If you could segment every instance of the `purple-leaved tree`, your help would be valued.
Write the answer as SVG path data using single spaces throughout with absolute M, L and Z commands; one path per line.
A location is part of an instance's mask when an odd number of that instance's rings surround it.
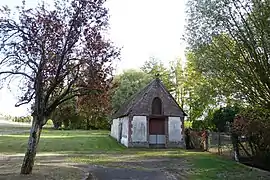
M 16 106 L 19 106 L 23 104 L 32 103 L 32 111 L 33 121 L 30 133 L 27 149 L 21 169 L 21 174 L 28 174 L 32 172 L 36 152 L 42 129 L 54 109 L 60 104 L 74 97 L 88 94 L 97 91 L 102 91 L 102 85 L 107 79 L 111 77 L 112 69 L 112 61 L 119 58 L 120 50 L 114 46 L 110 41 L 104 38 L 102 34 L 108 28 L 108 12 L 104 5 L 105 0 L 54 0 L 54 6 L 50 8 L 43 3 L 32 9 L 27 9 L 24 0 L 22 6 L 16 8 L 18 11 L 16 19 L 8 7 L 2 7 L 0 13 L 0 51 L 1 55 L 0 64 L 0 78 L 2 83 L 9 83 L 16 78 L 19 78 L 21 96 Z M 95 85 L 83 83 L 86 78 L 93 77 L 93 81 Z M 102 76 L 103 78 L 96 78 Z

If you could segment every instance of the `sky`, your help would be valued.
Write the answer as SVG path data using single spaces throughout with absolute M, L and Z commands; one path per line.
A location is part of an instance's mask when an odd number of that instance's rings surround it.
M 121 73 L 123 70 L 131 68 L 140 68 L 146 60 L 153 56 L 163 61 L 166 66 L 169 61 L 179 58 L 185 60 L 184 54 L 185 46 L 181 39 L 184 32 L 185 20 L 185 4 L 186 0 L 107 0 L 105 5 L 109 8 L 110 20 L 110 28 L 108 34 L 109 38 L 114 42 L 117 47 L 122 47 L 121 54 L 121 60 L 117 64 L 116 74 Z M 11 92 L 6 88 L 0 89 L 0 113 L 5 114 L 9 114 L 15 116 L 22 116 L 27 114 L 28 105 L 16 108 L 15 109 L 16 97 L 16 93 L 14 90 Z M 9 0 L 7 1 L 0 1 L 0 6 L 7 5 L 11 8 L 21 4 L 21 0 Z M 38 0 L 26 0 L 26 4 L 30 7 L 33 7 L 37 4 Z M 52 3 L 52 0 L 47 0 L 46 3 Z M 16 89 L 14 84 L 13 89 Z

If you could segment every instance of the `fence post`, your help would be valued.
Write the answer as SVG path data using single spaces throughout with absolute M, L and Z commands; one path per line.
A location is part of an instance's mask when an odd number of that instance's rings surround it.
M 212 132 L 209 132 L 208 141 L 208 152 L 210 147 L 211 149 L 211 144 L 212 140 L 213 136 L 212 138 L 213 134 Z
M 208 150 L 208 136 L 209 134 L 207 130 L 204 130 L 203 135 L 202 133 L 203 143 L 203 150 L 206 151 Z
M 218 131 L 218 154 L 221 155 L 221 140 L 220 131 Z
M 233 143 L 234 158 L 235 161 L 239 162 L 239 139 L 238 135 L 237 135 L 234 133 L 231 134 L 232 145 Z

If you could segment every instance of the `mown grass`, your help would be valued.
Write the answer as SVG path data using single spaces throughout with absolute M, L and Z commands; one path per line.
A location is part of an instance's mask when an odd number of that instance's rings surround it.
M 57 130 L 53 130 L 45 129 L 42 133 L 38 148 L 38 152 L 42 153 L 43 152 L 66 153 L 74 153 L 93 152 L 108 151 L 112 150 L 117 151 L 125 149 L 123 146 L 121 146 L 110 137 L 108 131 L 81 131 L 77 130 L 75 131 Z M 12 153 L 22 153 L 26 150 L 29 133 L 25 132 L 21 134 L 5 135 L 0 137 L 0 145 L 1 153 L 9 154 Z
M 208 153 L 198 152 L 186 152 L 185 156 L 186 156 L 192 166 L 192 169 L 189 174 L 189 179 L 194 180 L 200 179 L 201 180 L 213 180 L 217 179 L 222 180 L 231 180 L 258 179 L 265 180 L 270 179 L 270 176 L 268 172 L 262 171 L 255 169 L 253 169 L 244 165 L 223 157 Z
M 217 179 L 222 180 L 233 179 L 270 179 L 269 174 L 261 171 L 251 170 L 245 166 L 237 163 L 231 160 L 222 158 L 218 156 L 203 152 L 192 152 L 180 149 L 128 149 L 118 143 L 110 137 L 108 131 L 69 131 L 44 129 L 40 141 L 38 151 L 39 154 L 46 153 L 66 154 L 63 156 L 38 157 L 34 171 L 34 175 L 27 177 L 22 177 L 18 175 L 20 165 L 22 161 L 22 157 L 12 159 L 0 160 L 0 179 L 14 179 L 14 180 L 27 178 L 32 179 L 38 179 L 45 176 L 48 179 L 61 179 L 60 177 L 67 179 L 81 179 L 81 171 L 77 168 L 65 165 L 70 164 L 74 164 L 88 165 L 92 164 L 112 166 L 125 167 L 131 162 L 139 162 L 148 159 L 148 160 L 162 158 L 177 160 L 175 164 L 162 162 L 158 163 L 154 162 L 152 166 L 159 166 L 164 169 L 169 169 L 176 173 L 180 172 L 185 174 L 186 179 L 195 180 L 208 180 Z M 6 154 L 25 153 L 29 133 L 17 134 L 0 136 L 0 153 Z M 136 163 L 130 166 L 131 168 L 144 169 L 142 164 Z

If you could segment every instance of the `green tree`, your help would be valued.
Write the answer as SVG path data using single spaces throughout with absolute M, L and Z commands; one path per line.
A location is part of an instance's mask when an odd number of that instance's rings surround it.
M 113 81 L 112 99 L 112 106 L 113 112 L 117 111 L 123 104 L 123 103 L 142 88 L 148 84 L 152 79 L 150 75 L 147 74 L 142 71 L 131 69 L 125 71 L 121 74 L 116 76 L 115 77 Z
M 235 115 L 239 112 L 240 108 L 236 106 L 232 107 L 231 106 L 227 106 L 227 107 L 220 108 L 214 111 L 212 118 L 212 121 L 215 126 L 219 132 L 228 132 L 228 129 L 230 125 L 233 121 L 235 117 Z
M 270 32 L 269 28 L 270 24 L 269 18 L 270 14 L 270 1 L 252 0 L 243 1 L 241 0 L 215 0 L 211 1 L 205 0 L 189 0 L 187 13 L 188 17 L 188 23 L 186 29 L 186 39 L 189 45 L 189 49 L 196 54 L 197 58 L 196 63 L 197 68 L 200 69 L 205 76 L 210 79 L 222 79 L 222 81 L 216 81 L 219 86 L 224 88 L 227 92 L 221 92 L 228 95 L 228 94 L 234 98 L 241 98 L 246 100 L 250 103 L 254 105 L 258 104 L 265 108 L 270 109 L 270 65 L 269 61 L 270 47 Z
M 197 118 L 204 118 L 201 116 L 206 116 L 210 110 L 218 104 L 218 94 L 212 82 L 207 78 L 199 71 L 198 70 L 195 65 L 197 58 L 195 54 L 191 52 L 187 52 L 186 56 L 187 60 L 186 66 L 184 70 L 185 72 L 185 77 L 184 86 L 186 94 L 186 109 L 188 116 L 188 120 L 192 121 L 197 120 L 199 119 Z
M 162 81 L 165 86 L 170 92 L 174 90 L 174 87 L 172 79 L 172 75 L 169 69 L 167 69 L 161 61 L 156 58 L 152 57 L 151 56 L 150 60 L 146 61 L 142 67 L 141 66 L 141 70 L 147 74 L 149 74 L 152 78 L 156 78 L 158 76 Z
M 171 61 L 170 64 L 171 81 L 173 82 L 173 93 L 175 94 L 175 98 L 176 100 L 182 108 L 184 107 L 186 99 L 186 90 L 185 86 L 186 76 L 183 65 L 183 61 L 180 59 L 176 59 L 175 61 Z

